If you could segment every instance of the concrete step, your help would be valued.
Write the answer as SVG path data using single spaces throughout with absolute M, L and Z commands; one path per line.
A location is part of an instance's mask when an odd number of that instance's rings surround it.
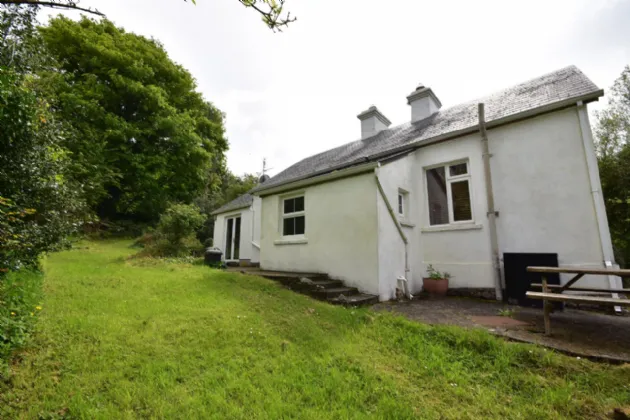
M 312 291 L 311 295 L 319 299 L 325 300 L 338 297 L 341 295 L 347 296 L 355 295 L 359 293 L 357 288 L 353 287 L 332 287 L 330 288 L 319 289 Z
M 330 298 L 327 299 L 328 302 L 335 305 L 356 306 L 370 305 L 378 303 L 378 296 L 376 295 L 366 294 L 361 293 L 353 295 L 340 297 Z

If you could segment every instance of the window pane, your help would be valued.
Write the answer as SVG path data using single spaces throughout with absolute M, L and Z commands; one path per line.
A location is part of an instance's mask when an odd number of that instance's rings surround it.
M 398 211 L 401 216 L 404 212 L 404 198 L 402 194 L 399 194 L 398 197 Z
M 300 216 L 295 218 L 295 234 L 298 235 L 303 235 L 305 232 L 305 216 Z
M 294 211 L 297 212 L 304 211 L 304 198 L 303 196 L 301 197 L 297 197 L 294 199 L 295 207 Z
M 234 246 L 233 259 L 239 259 L 240 253 L 240 237 L 241 223 L 241 219 L 242 218 L 239 217 L 235 218 L 234 231 Z
M 443 167 L 431 169 L 426 171 L 427 181 L 427 189 L 429 205 L 429 213 L 430 225 L 449 224 L 447 192 L 445 177 L 445 168 Z
M 467 164 L 465 163 L 460 163 L 462 164 L 451 165 L 449 168 L 449 172 L 450 176 L 453 176 L 464 175 L 468 173 L 467 168 Z
M 232 257 L 231 256 L 232 245 L 233 225 L 234 219 L 230 218 L 231 219 L 227 219 L 226 227 L 226 231 L 225 254 L 225 259 L 229 261 Z
M 295 199 L 288 199 L 284 200 L 284 212 L 285 214 L 289 213 L 293 213 L 295 210 Z
M 285 236 L 294 235 L 295 233 L 295 229 L 294 218 L 285 218 L 283 224 L 283 235 Z
M 454 221 L 462 221 L 471 220 L 472 217 L 469 188 L 469 182 L 466 180 L 451 183 L 451 187 L 453 208 L 453 213 Z

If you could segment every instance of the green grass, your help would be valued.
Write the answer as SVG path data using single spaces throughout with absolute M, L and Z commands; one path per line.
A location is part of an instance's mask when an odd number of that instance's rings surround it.
M 386 313 L 334 307 L 288 291 L 265 279 L 217 271 L 201 266 L 126 258 L 134 252 L 129 241 L 88 242 L 80 249 L 51 255 L 45 263 L 45 296 L 32 347 L 13 365 L 11 380 L 0 387 L 0 418 L 248 418 L 552 418 L 603 418 L 614 408 L 630 405 L 630 367 L 599 364 L 559 355 L 535 346 L 504 342 L 483 331 L 420 325 Z

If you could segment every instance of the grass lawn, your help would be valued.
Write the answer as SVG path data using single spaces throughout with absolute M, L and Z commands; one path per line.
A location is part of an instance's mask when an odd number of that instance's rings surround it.
M 604 418 L 613 408 L 630 406 L 630 367 L 600 364 L 556 354 L 531 345 L 504 342 L 483 331 L 420 325 L 390 314 L 331 306 L 288 291 L 269 280 L 217 271 L 202 266 L 126 259 L 135 252 L 128 241 L 85 242 L 81 249 L 50 255 L 45 264 L 45 298 L 33 344 L 13 366 L 10 382 L 0 385 L 0 418 L 248 418 L 526 418 Z

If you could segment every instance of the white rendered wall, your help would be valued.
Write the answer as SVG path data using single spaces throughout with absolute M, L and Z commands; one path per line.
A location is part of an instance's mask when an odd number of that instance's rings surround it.
M 500 212 L 497 222 L 500 252 L 543 252 L 558 253 L 559 264 L 565 266 L 587 266 L 603 268 L 603 257 L 595 211 L 590 189 L 589 177 L 579 123 L 577 109 L 572 108 L 488 131 L 489 135 L 496 207 Z M 607 287 L 606 279 L 600 275 L 579 280 L 579 285 Z M 561 282 L 566 282 L 570 276 L 561 275 Z
M 413 205 L 417 207 L 417 215 L 413 248 L 419 250 L 413 261 L 414 284 L 418 287 L 426 273 L 427 264 L 432 264 L 437 270 L 449 272 L 452 276 L 448 287 L 455 288 L 493 288 L 494 284 L 492 271 L 491 254 L 486 214 L 486 195 L 480 138 L 477 133 L 419 149 L 414 154 L 414 171 L 417 177 Z M 460 223 L 452 226 L 436 227 L 429 224 L 428 206 L 424 168 L 463 160 L 467 160 L 470 177 L 470 190 L 473 221 Z
M 251 262 L 260 262 L 260 250 L 261 224 L 262 202 L 262 198 L 254 196 L 252 206 L 251 208 L 252 214 L 251 216 L 253 228 L 252 226 L 251 249 Z
M 378 277 L 378 249 L 377 238 L 376 185 L 373 172 L 364 174 L 312 186 L 285 194 L 262 197 L 261 264 L 262 269 L 288 271 L 325 273 L 336 279 L 343 280 L 346 285 L 356 287 L 362 292 L 379 294 Z M 281 238 L 281 200 L 283 196 L 303 191 L 305 196 L 306 226 L 305 231 L 306 243 L 294 244 L 277 244 Z
M 403 224 L 402 229 L 409 242 L 408 250 L 409 265 L 411 269 L 413 259 L 417 257 L 417 243 L 414 239 L 415 227 L 410 227 L 417 219 L 417 205 L 412 204 L 417 198 L 415 192 L 415 177 L 413 171 L 413 156 L 408 156 L 396 161 L 385 164 L 376 170 L 383 189 L 399 223 Z M 380 300 L 387 300 L 395 298 L 398 277 L 405 276 L 405 250 L 404 243 L 388 210 L 385 201 L 379 193 L 377 201 L 378 223 L 379 285 L 380 283 L 379 296 Z M 407 191 L 407 202 L 406 209 L 409 213 L 401 217 L 398 212 L 398 194 L 401 189 Z M 412 293 L 419 291 L 422 283 L 415 282 L 412 270 L 408 275 L 409 286 Z

